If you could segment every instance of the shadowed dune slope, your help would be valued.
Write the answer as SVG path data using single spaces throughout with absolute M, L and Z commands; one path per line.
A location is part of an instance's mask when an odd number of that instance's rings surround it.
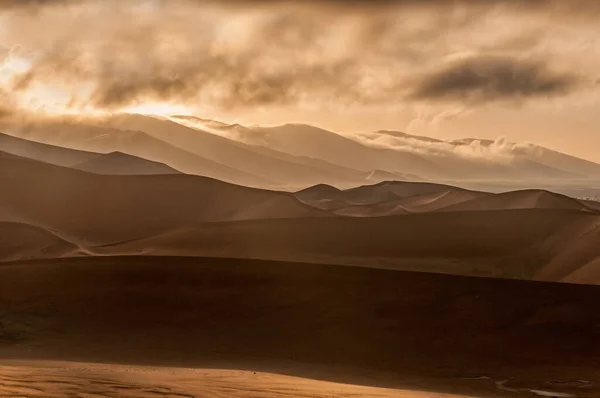
M 490 210 L 515 209 L 540 208 L 547 209 L 558 209 L 588 211 L 596 211 L 591 207 L 583 202 L 564 195 L 542 190 L 523 190 L 485 196 L 444 208 L 443 211 L 474 211 L 479 210 L 483 211 Z
M 451 190 L 407 197 L 389 201 L 385 201 L 373 204 L 351 206 L 343 208 L 336 209 L 334 213 L 342 215 L 368 217 L 398 215 L 402 214 L 430 212 L 442 210 L 451 206 L 461 203 L 485 197 L 492 194 L 482 192 L 465 190 L 457 188 Z
M 393 217 L 360 218 L 342 217 L 315 219 L 266 220 L 200 225 L 137 241 L 92 249 L 103 254 L 134 254 L 235 257 L 267 259 L 272 260 L 329 263 L 457 274 L 530 279 L 557 255 L 553 248 L 543 244 L 563 231 L 591 222 L 597 222 L 599 217 L 583 212 L 556 210 L 530 209 L 482 212 L 459 212 L 415 214 Z M 583 249 L 600 252 L 600 247 L 591 240 Z
M 466 392 L 468 396 L 499 397 L 492 380 L 507 380 L 534 388 L 555 383 L 548 391 L 576 392 L 578 397 L 598 397 L 600 348 L 597 343 L 600 315 L 597 310 L 600 293 L 599 287 L 473 278 L 325 265 L 275 263 L 249 260 L 129 257 L 121 258 L 100 257 L 0 265 L 0 313 L 2 324 L 0 346 L 4 358 L 64 360 L 95 362 L 265 370 L 344 382 L 443 392 Z M 559 384 L 561 380 L 590 380 L 592 388 L 582 389 Z M 491 380 L 464 380 L 487 375 Z
M 24 224 L 11 222 L 0 222 L 0 261 L 11 261 L 31 258 L 35 259 L 44 258 L 55 258 L 73 254 L 78 248 L 74 245 L 58 237 L 43 229 Z
M 452 189 L 457 190 L 462 189 L 447 185 L 430 183 L 397 181 L 385 181 L 380 183 L 372 185 L 365 185 L 354 188 L 344 190 L 340 190 L 323 184 L 318 185 L 296 192 L 295 194 L 297 198 L 305 202 L 324 208 L 335 208 L 332 203 L 336 204 L 340 207 L 346 207 L 354 204 L 357 205 L 372 204 L 400 199 L 420 195 L 438 193 L 442 193 Z
M 295 193 L 296 197 L 308 204 L 318 208 L 331 210 L 340 215 L 366 217 L 395 215 L 419 212 L 448 211 L 481 211 L 519 209 L 557 209 L 587 211 L 598 213 L 600 208 L 596 202 L 575 199 L 564 195 L 544 190 L 531 189 L 495 194 L 439 184 L 412 182 L 391 181 L 372 185 L 367 185 L 341 191 L 333 187 L 320 184 Z
M 119 152 L 113 152 L 111 153 L 102 155 L 90 160 L 74 165 L 73 168 L 97 174 L 122 175 L 144 175 L 167 174 L 178 174 L 180 172 L 169 166 L 162 163 L 156 162 Z
M 64 166 L 72 166 L 84 162 L 89 161 L 101 155 L 100 153 L 91 152 L 56 146 L 28 140 L 1 133 L 0 134 L 0 151 L 57 165 Z
M 0 213 L 26 223 L 47 229 L 67 240 L 85 245 L 114 242 L 148 236 L 202 222 L 239 220 L 264 218 L 320 217 L 328 214 L 300 202 L 290 194 L 242 187 L 203 177 L 182 175 L 132 176 L 118 176 L 98 175 L 11 156 L 0 158 L 0 183 L 4 189 L 0 199 Z

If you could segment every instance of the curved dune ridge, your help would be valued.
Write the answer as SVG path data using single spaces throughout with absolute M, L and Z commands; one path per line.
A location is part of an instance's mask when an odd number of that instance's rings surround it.
M 100 244 L 151 236 L 173 229 L 202 222 L 241 220 L 259 218 L 323 217 L 329 214 L 302 203 L 290 194 L 242 187 L 207 178 L 183 175 L 119 176 L 98 175 L 12 156 L 0 156 L 0 184 L 6 188 L 0 198 L 2 213 L 17 214 L 23 222 L 57 232 L 63 238 L 78 244 L 89 245 Z
M 594 264 L 598 264 L 600 256 L 600 216 L 589 219 L 583 219 L 555 235 L 540 246 L 540 250 L 557 253 L 552 258 L 536 275 L 536 279 L 548 281 L 562 281 L 578 283 L 600 283 L 600 275 L 594 271 Z
M 0 152 L 0 183 L 7 189 L 0 199 L 0 221 L 15 222 L 43 229 L 79 249 L 71 255 L 138 255 L 213 256 L 339 264 L 468 275 L 563 281 L 600 255 L 597 233 L 587 233 L 598 218 L 587 203 L 549 192 L 532 190 L 493 194 L 428 183 L 388 182 L 345 190 L 322 184 L 294 194 L 242 187 L 207 178 L 179 174 L 136 176 L 98 175 L 49 164 Z M 6 259 L 50 257 L 46 254 L 22 250 L 3 256 Z M 336 201 L 359 204 L 329 209 Z M 595 278 L 588 283 L 600 283 Z
M 492 195 L 488 195 L 468 201 L 460 203 L 444 208 L 445 211 L 488 210 L 513 209 L 539 208 L 550 209 L 565 209 L 581 211 L 595 211 L 592 207 L 581 201 L 559 194 L 543 190 L 522 190 Z
M 145 175 L 168 174 L 177 174 L 180 172 L 173 168 L 162 163 L 150 161 L 142 158 L 137 157 L 120 152 L 111 152 L 72 166 L 73 168 L 97 174 L 122 175 Z
M 8 222 L 0 222 L 0 261 L 10 261 L 31 258 L 56 258 L 75 254 L 78 249 L 78 247 L 41 228 L 36 227 L 20 223 Z
M 597 216 L 580 212 L 537 209 L 487 212 L 483 218 L 479 212 L 427 213 L 393 217 L 363 218 L 346 217 L 313 219 L 261 220 L 203 225 L 173 231 L 146 239 L 93 248 L 98 254 L 133 254 L 231 257 L 338 264 L 468 275 L 531 279 L 554 258 L 558 258 L 561 252 L 546 244 L 567 231 L 572 232 L 574 226 L 599 221 Z M 600 248 L 594 238 L 577 250 L 600 254 Z M 573 260 L 572 266 L 584 265 Z M 560 250 L 570 250 L 569 245 Z
M 445 191 L 436 192 L 402 198 L 394 200 L 380 202 L 369 205 L 356 205 L 335 209 L 335 214 L 367 217 L 395 215 L 449 210 L 455 205 L 471 201 L 493 195 L 488 193 L 458 189 L 453 189 Z
M 536 189 L 522 190 L 495 194 L 439 184 L 412 182 L 388 181 L 373 185 L 368 185 L 346 190 L 340 190 L 324 185 L 319 185 L 297 192 L 296 197 L 314 207 L 331 210 L 344 215 L 365 216 L 380 216 L 421 212 L 444 211 L 480 211 L 539 208 L 550 209 L 564 209 L 581 211 L 600 212 L 600 203 L 577 199 L 545 190 Z

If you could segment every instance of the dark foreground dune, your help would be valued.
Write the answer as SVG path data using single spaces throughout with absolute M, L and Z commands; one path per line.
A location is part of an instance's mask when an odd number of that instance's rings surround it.
M 531 397 L 531 390 L 567 394 L 546 396 L 598 397 L 599 389 L 600 344 L 599 287 L 414 273 L 354 267 L 225 259 L 149 257 L 103 257 L 11 263 L 0 266 L 0 350 L 4 366 L 0 383 L 22 386 L 29 371 L 33 388 L 59 389 L 60 385 L 37 383 L 45 372 L 36 368 L 36 360 L 177 367 L 248 370 L 347 383 L 428 392 L 431 398 L 434 392 L 454 393 L 472 397 Z M 110 396 L 127 396 L 128 386 L 114 369 L 111 377 L 93 376 L 116 385 Z M 132 382 L 140 368 L 134 368 L 128 383 L 153 386 L 167 380 L 158 375 L 152 385 L 144 375 Z M 283 396 L 250 388 L 247 397 Z M 300 394 L 290 396 L 368 396 L 334 393 L 327 395 L 321 388 L 320 395 Z M 86 373 L 68 372 L 72 382 Z M 178 393 L 190 395 L 180 383 Z M 238 396 L 225 393 L 213 396 Z M 55 383 L 68 382 L 59 377 Z
M 233 257 L 348 265 L 464 275 L 560 281 L 600 256 L 600 216 L 579 211 L 536 209 L 519 209 L 515 210 L 435 213 L 416 214 L 392 217 L 361 218 L 341 217 L 285 219 L 202 224 L 143 239 L 90 248 L 94 253 L 103 254 Z M 588 279 L 585 283 L 600 283 L 600 279 Z

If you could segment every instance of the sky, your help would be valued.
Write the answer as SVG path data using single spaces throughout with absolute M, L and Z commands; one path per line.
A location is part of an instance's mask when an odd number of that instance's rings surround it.
M 120 111 L 188 114 L 235 123 L 272 125 L 293 122 L 307 123 L 344 133 L 391 129 L 443 139 L 472 137 L 531 142 L 600 162 L 600 44 L 599 40 L 600 2 L 579 0 L 371 0 L 328 0 L 295 2 L 284 0 L 0 0 L 0 117 L 7 118 L 17 115 L 94 115 Z

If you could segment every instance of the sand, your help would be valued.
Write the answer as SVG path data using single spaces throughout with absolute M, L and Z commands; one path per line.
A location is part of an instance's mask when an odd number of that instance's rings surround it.
M 336 398 L 340 397 L 383 398 L 458 398 L 467 396 L 459 395 L 357 386 L 268 373 L 241 370 L 205 369 L 163 367 L 149 367 L 69 362 L 27 361 L 0 361 L 0 394 L 15 397 L 68 397 L 91 398 L 121 397 L 206 398 L 290 398 Z
M 329 214 L 304 204 L 288 193 L 262 190 L 238 186 L 203 177 L 184 175 L 117 176 L 94 174 L 11 156 L 0 157 L 0 183 L 4 188 L 0 200 L 0 215 L 18 215 L 20 221 L 45 229 L 70 242 L 83 246 L 111 243 L 151 236 L 170 230 L 200 223 L 232 220 L 329 216 Z
M 177 174 L 181 172 L 162 163 L 150 161 L 145 159 L 119 152 L 111 152 L 72 166 L 73 168 L 98 174 L 121 175 L 144 175 L 167 174 Z
M 556 242 L 584 234 L 589 228 L 600 220 L 596 215 L 575 211 L 532 209 L 482 212 L 456 212 L 416 214 L 392 217 L 366 218 L 348 218 L 344 217 L 312 219 L 262 220 L 206 224 L 172 231 L 146 239 L 96 247 L 90 249 L 102 255 L 133 254 L 184 256 L 217 256 L 349 265 L 466 275 L 532 279 L 545 267 L 564 253 L 571 257 L 578 253 L 588 253 L 578 261 L 572 261 L 567 264 L 574 269 L 587 263 L 588 256 L 600 253 L 600 246 L 595 234 L 585 241 L 573 240 L 559 247 Z M 561 280 L 564 274 L 553 274 L 547 280 Z
M 35 368 L 37 361 L 62 361 L 176 368 L 245 370 L 350 384 L 479 397 L 513 396 L 498 390 L 494 381 L 510 379 L 509 387 L 573 393 L 580 397 L 596 397 L 600 393 L 597 369 L 600 364 L 597 338 L 599 287 L 464 277 L 350 267 L 239 260 L 190 258 L 106 257 L 16 263 L 0 266 L 0 349 L 4 360 L 20 360 Z M 583 387 L 560 382 L 581 379 L 590 381 L 591 385 Z M 262 397 L 264 382 L 258 382 L 256 396 Z M 142 377 L 134 383 L 147 386 Z

